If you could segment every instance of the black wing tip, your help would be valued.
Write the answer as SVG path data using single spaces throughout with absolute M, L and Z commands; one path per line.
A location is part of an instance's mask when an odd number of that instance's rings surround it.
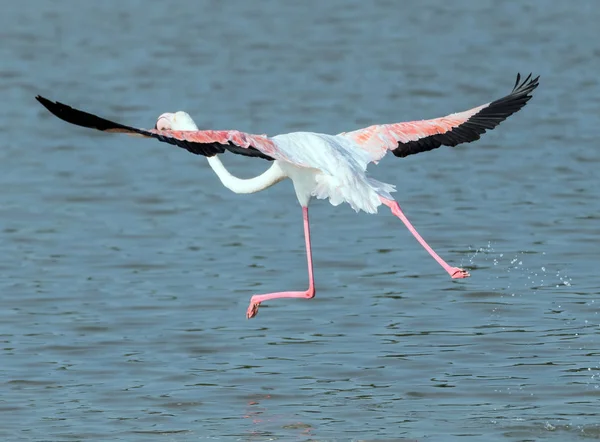
M 57 109 L 61 104 L 57 102 L 54 102 L 40 95 L 38 95 L 34 98 L 47 109 L 54 114 L 53 109 Z
M 65 104 L 55 101 L 50 100 L 40 95 L 38 95 L 34 98 L 42 105 L 51 113 L 59 118 L 69 122 L 74 123 L 73 122 L 65 118 L 74 113 L 81 112 Z
M 35 99 L 51 113 L 58 118 L 64 121 L 78 126 L 95 129 L 102 131 L 117 129 L 125 129 L 139 133 L 139 130 L 110 121 L 93 114 L 88 113 L 74 108 L 70 106 L 57 101 L 50 100 L 38 94 Z
M 540 75 L 534 78 L 533 77 L 533 73 L 529 73 L 529 74 L 521 83 L 521 74 L 517 73 L 515 85 L 513 89 L 512 94 L 519 93 L 529 94 L 539 86 Z
M 72 109 L 71 107 L 62 103 L 48 99 L 40 95 L 36 95 L 35 99 L 45 107 L 48 108 L 67 108 Z
M 526 105 L 528 101 L 532 98 L 532 93 L 539 85 L 540 76 L 533 77 L 531 72 L 525 79 L 521 81 L 521 74 L 517 73 L 515 85 L 511 93 L 506 96 L 491 103 L 490 102 L 490 107 L 505 107 L 507 111 L 509 107 L 513 107 L 513 111 L 509 113 L 506 117 L 519 110 Z

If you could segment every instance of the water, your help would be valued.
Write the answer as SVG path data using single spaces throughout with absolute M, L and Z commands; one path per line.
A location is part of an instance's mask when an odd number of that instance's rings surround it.
M 600 11 L 594 1 L 538 3 L 481 1 L 373 2 L 350 1 L 306 2 L 75 2 L 4 2 L 1 15 L 0 76 L 0 242 L 0 302 L 0 435 L 3 440 L 396 440 L 582 440 L 599 438 L 600 357 L 599 200 L 597 123 L 600 112 L 598 20 Z M 420 232 L 451 264 L 468 266 L 473 277 L 452 282 L 389 212 L 372 216 L 320 202 L 311 205 L 317 298 L 266 303 L 255 320 L 243 319 L 249 299 L 253 293 L 306 288 L 301 215 L 289 181 L 253 196 L 233 195 L 221 186 L 204 159 L 154 141 L 97 133 L 65 124 L 48 114 L 33 98 L 38 93 L 133 125 L 152 126 L 160 112 L 187 110 L 201 126 L 273 134 L 301 129 L 335 133 L 376 123 L 434 117 L 470 108 L 501 96 L 511 89 L 517 71 L 541 74 L 541 84 L 529 106 L 476 143 L 400 159 L 390 157 L 369 171 L 378 179 L 398 185 L 397 197 Z M 236 175 L 253 176 L 267 167 L 266 161 L 229 155 L 223 159 Z

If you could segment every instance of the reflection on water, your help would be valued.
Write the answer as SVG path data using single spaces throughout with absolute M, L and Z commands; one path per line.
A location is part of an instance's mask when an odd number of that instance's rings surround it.
M 597 404 L 600 391 L 598 248 L 598 154 L 594 129 L 599 108 L 597 31 L 598 9 L 595 2 L 531 4 L 432 0 L 418 3 L 375 2 L 192 2 L 140 4 L 67 2 L 12 4 L 3 8 L 0 125 L 4 140 L 0 155 L 0 256 L 2 309 L 0 313 L 2 438 L 6 440 L 188 440 L 208 438 L 242 440 L 445 440 L 471 436 L 478 440 L 572 440 L 598 437 Z M 39 93 L 133 125 L 151 127 L 160 112 L 187 110 L 202 127 L 275 134 L 299 129 L 336 133 L 375 123 L 441 116 L 487 102 L 508 92 L 517 71 L 541 73 L 541 85 L 528 107 L 474 144 L 401 159 L 391 157 L 369 170 L 379 180 L 398 185 L 397 199 L 420 232 L 449 263 L 472 269 L 472 279 L 452 282 L 389 212 L 371 216 L 318 201 L 311 208 L 317 298 L 266 303 L 255 321 L 244 320 L 248 300 L 253 293 L 305 288 L 306 281 L 301 215 L 289 181 L 252 196 L 234 195 L 220 186 L 204 159 L 153 141 L 97 133 L 67 125 L 46 113 L 33 99 Z M 224 162 L 236 174 L 247 178 L 267 169 L 264 161 L 225 155 Z

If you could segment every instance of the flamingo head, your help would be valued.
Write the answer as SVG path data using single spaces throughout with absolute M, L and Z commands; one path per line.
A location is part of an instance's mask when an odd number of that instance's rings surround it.
M 159 116 L 155 125 L 155 129 L 160 130 L 171 130 L 194 131 L 199 130 L 195 123 L 191 117 L 188 113 L 181 111 L 173 113 L 164 113 Z

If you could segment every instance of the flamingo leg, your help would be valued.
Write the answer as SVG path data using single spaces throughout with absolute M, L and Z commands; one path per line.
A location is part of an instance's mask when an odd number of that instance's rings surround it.
M 302 207 L 304 224 L 304 231 L 308 265 L 309 287 L 306 291 L 299 291 L 279 292 L 252 296 L 246 315 L 248 319 L 252 318 L 257 315 L 260 304 L 264 301 L 281 298 L 302 298 L 309 299 L 315 297 L 315 289 L 313 273 L 312 253 L 310 239 L 310 232 L 308 212 L 308 207 Z
M 456 267 L 452 267 L 443 260 L 427 243 L 416 230 L 402 211 L 399 205 L 396 201 L 380 197 L 382 203 L 391 209 L 392 213 L 403 222 L 411 233 L 425 249 L 444 269 L 453 279 L 467 278 L 471 275 L 465 270 Z

